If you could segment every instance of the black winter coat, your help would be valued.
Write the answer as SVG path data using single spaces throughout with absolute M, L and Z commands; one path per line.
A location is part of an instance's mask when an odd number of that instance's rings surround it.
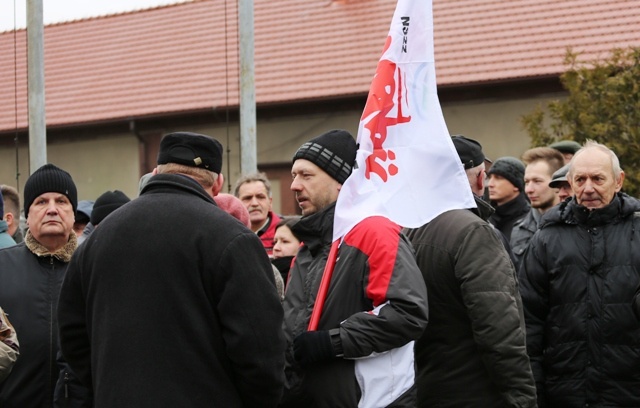
M 285 341 L 281 329 L 283 312 L 275 286 L 273 270 L 259 238 L 237 220 L 216 206 L 212 198 L 189 177 L 161 173 L 151 178 L 139 197 L 110 214 L 79 248 L 71 261 L 61 290 L 59 308 L 60 340 L 63 356 L 82 382 L 93 387 L 95 407 L 274 407 L 282 396 Z
M 54 390 L 59 374 L 59 368 L 56 357 L 58 351 L 57 320 L 56 309 L 60 287 L 69 261 L 77 242 L 74 234 L 70 241 L 54 255 L 47 254 L 47 250 L 39 244 L 31 234 L 27 233 L 25 241 L 13 247 L 0 250 L 0 302 L 9 315 L 20 341 L 20 356 L 10 375 L 0 386 L 0 408 L 33 408 L 52 407 Z
M 539 407 L 640 407 L 640 323 L 633 314 L 632 300 L 640 279 L 640 201 L 619 192 L 608 206 L 590 211 L 576 203 L 574 198 L 550 209 L 541 220 L 540 228 L 531 240 L 519 272 L 527 329 L 527 345 L 538 389 Z

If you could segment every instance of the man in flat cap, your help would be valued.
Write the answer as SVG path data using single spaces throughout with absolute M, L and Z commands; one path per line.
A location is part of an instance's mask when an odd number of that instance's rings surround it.
M 566 199 L 572 196 L 571 187 L 567 179 L 567 175 L 570 165 L 566 164 L 561 168 L 553 173 L 551 181 L 549 183 L 549 187 L 557 190 L 558 200 L 560 203 L 566 201 Z
M 549 147 L 554 149 L 560 152 L 563 156 L 564 160 L 564 164 L 568 164 L 571 160 L 574 155 L 582 148 L 581 144 L 575 141 L 571 140 L 562 140 L 551 144 Z
M 0 386 L 0 406 L 4 408 L 21 407 L 50 407 L 53 403 L 54 390 L 59 371 L 56 361 L 56 355 L 59 349 L 58 343 L 56 310 L 60 288 L 70 260 L 77 246 L 77 240 L 73 228 L 77 203 L 77 191 L 74 181 L 68 172 L 52 164 L 45 164 L 30 175 L 24 186 L 24 212 L 27 218 L 28 229 L 22 243 L 0 250 L 0 296 L 1 306 L 10 317 L 20 340 L 20 356 L 11 373 Z
M 470 182 L 478 208 L 449 210 L 419 228 L 404 230 L 415 249 L 417 261 L 427 286 L 429 307 L 429 323 L 423 335 L 415 344 L 417 371 L 418 407 L 454 406 L 465 407 L 536 407 L 535 385 L 525 344 L 525 324 L 522 303 L 516 283 L 516 272 L 497 231 L 486 220 L 494 210 L 478 196 L 484 189 L 485 157 L 479 142 L 457 134 L 452 139 Z
M 180 132 L 167 135 L 161 141 L 156 170 L 136 199 L 112 212 L 81 246 L 71 262 L 61 290 L 59 308 L 60 340 L 63 354 L 82 382 L 92 388 L 97 406 L 160 407 L 275 407 L 283 391 L 284 339 L 281 330 L 283 314 L 270 262 L 258 237 L 229 214 L 217 207 L 213 199 L 222 189 L 222 146 L 213 138 L 200 134 Z
M 397 225 L 380 217 L 366 219 L 355 226 L 344 238 L 338 252 L 333 274 L 317 329 L 308 331 L 310 319 L 331 246 L 335 206 L 342 185 L 350 175 L 355 161 L 357 148 L 353 136 L 344 130 L 332 130 L 305 143 L 297 150 L 293 158 L 291 189 L 295 194 L 303 216 L 291 229 L 303 243 L 292 266 L 283 304 L 285 312 L 284 330 L 288 342 L 285 393 L 281 407 L 358 407 L 360 401 L 374 399 L 377 406 L 412 407 L 416 404 L 414 380 L 388 387 L 396 378 L 392 372 L 373 367 L 362 369 L 371 355 L 405 347 L 409 354 L 404 357 L 413 359 L 412 341 L 420 337 L 427 323 L 427 308 L 426 289 L 410 245 Z M 365 389 L 361 379 L 375 374 L 379 381 L 375 387 Z

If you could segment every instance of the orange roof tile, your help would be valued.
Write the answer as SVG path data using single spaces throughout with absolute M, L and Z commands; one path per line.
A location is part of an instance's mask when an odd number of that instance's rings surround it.
M 186 3 L 47 26 L 45 30 L 46 113 L 48 126 L 97 122 L 209 109 L 238 104 L 238 79 L 237 10 L 234 1 L 195 0 Z M 633 0 L 434 0 L 434 26 L 437 77 L 440 87 L 558 75 L 564 68 L 562 62 L 567 46 L 589 58 L 603 56 L 614 47 L 640 46 L 640 8 Z M 254 0 L 255 32 L 255 85 L 258 104 L 280 103 L 366 94 L 379 57 L 395 6 L 396 0 Z M 26 67 L 25 30 L 0 33 L 0 131 L 27 127 Z

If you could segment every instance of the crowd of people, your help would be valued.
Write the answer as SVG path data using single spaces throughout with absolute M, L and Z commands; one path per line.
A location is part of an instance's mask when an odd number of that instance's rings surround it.
M 0 407 L 322 407 L 640 407 L 640 200 L 623 193 L 624 172 L 615 153 L 601 143 L 564 141 L 527 150 L 519 157 L 486 158 L 479 142 L 459 134 L 451 137 L 477 207 L 446 211 L 421 227 L 408 229 L 378 215 L 361 220 L 341 239 L 333 243 L 333 224 L 337 199 L 354 166 L 357 148 L 354 137 L 345 130 L 329 130 L 301 145 L 292 158 L 291 185 L 302 215 L 283 215 L 274 211 L 271 183 L 264 172 L 240 176 L 232 193 L 223 193 L 222 144 L 210 136 L 187 132 L 170 133 L 161 140 L 156 169 L 141 178 L 139 196 L 131 200 L 120 190 L 106 191 L 94 200 L 79 200 L 76 186 L 68 171 L 49 163 L 32 173 L 25 183 L 22 203 L 28 229 L 20 229 L 20 196 L 14 187 L 2 185 L 0 200 Z

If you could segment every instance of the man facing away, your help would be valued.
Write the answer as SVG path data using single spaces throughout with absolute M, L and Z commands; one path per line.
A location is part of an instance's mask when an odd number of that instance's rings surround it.
M 272 211 L 272 198 L 271 185 L 265 173 L 251 173 L 239 179 L 236 184 L 235 188 L 234 195 L 240 199 L 250 213 L 251 230 L 259 236 L 269 257 L 272 257 L 273 251 L 275 228 L 280 220 L 279 216 Z
M 416 344 L 418 407 L 536 407 L 535 386 L 525 345 L 524 315 L 513 265 L 495 229 L 482 218 L 492 213 L 492 208 L 477 196 L 484 190 L 484 155 L 477 141 L 458 135 L 452 138 L 471 184 L 478 208 L 453 210 L 441 214 L 422 227 L 405 230 L 415 250 L 417 261 L 425 281 L 429 297 L 429 325 Z
M 338 252 L 332 279 L 316 331 L 307 331 L 309 322 L 332 243 L 335 204 L 342 186 L 350 174 L 355 161 L 357 147 L 353 137 L 345 130 L 332 130 L 302 145 L 294 155 L 291 186 L 304 216 L 292 228 L 303 243 L 292 267 L 283 305 L 285 312 L 284 329 L 288 344 L 286 356 L 286 384 L 282 407 L 358 407 L 374 392 L 382 396 L 374 402 L 379 406 L 412 407 L 416 404 L 413 380 L 387 388 L 396 377 L 393 372 L 373 367 L 360 372 L 362 365 L 375 362 L 367 357 L 406 346 L 413 360 L 412 341 L 419 338 L 427 323 L 427 306 L 426 289 L 410 245 L 396 224 L 382 217 L 369 218 L 360 222 L 344 237 Z M 375 375 L 381 380 L 375 387 L 364 389 L 364 381 Z
M 527 346 L 536 382 L 539 407 L 640 407 L 640 325 L 633 312 L 632 303 L 634 293 L 640 282 L 640 201 L 620 192 L 624 178 L 617 156 L 604 145 L 589 141 L 573 157 L 567 177 L 575 196 L 548 210 L 543 218 L 538 230 L 529 243 L 519 274 L 527 328 Z
M 222 146 L 215 139 L 195 133 L 177 132 L 165 136 L 161 141 L 157 167 L 139 197 L 114 211 L 105 218 L 81 246 L 71 262 L 61 290 L 59 307 L 60 339 L 63 355 L 80 380 L 93 389 L 96 407 L 275 407 L 280 399 L 283 384 L 284 340 L 281 330 L 282 310 L 269 260 L 257 236 L 216 205 L 213 198 L 223 186 L 222 165 Z
M 564 160 L 560 152 L 549 147 L 538 147 L 524 151 L 522 158 L 526 165 L 524 177 L 525 193 L 529 199 L 531 208 L 528 214 L 520 221 L 516 223 L 512 231 L 510 244 L 514 255 L 517 261 L 515 265 L 518 270 L 525 250 L 531 238 L 536 231 L 542 215 L 559 202 L 559 198 L 556 192 L 550 185 L 553 173 L 563 166 Z
M 10 317 L 20 340 L 20 356 L 8 378 L 0 386 L 0 406 L 4 408 L 50 407 L 53 403 L 53 394 L 59 371 L 56 361 L 56 354 L 58 350 L 57 321 L 56 309 L 60 287 L 69 262 L 77 245 L 77 239 L 73 232 L 74 216 L 77 204 L 77 190 L 71 176 L 65 171 L 52 164 L 45 164 L 30 175 L 25 184 L 24 193 L 24 212 L 27 218 L 28 229 L 23 243 L 0 250 L 0 298 L 2 307 Z

